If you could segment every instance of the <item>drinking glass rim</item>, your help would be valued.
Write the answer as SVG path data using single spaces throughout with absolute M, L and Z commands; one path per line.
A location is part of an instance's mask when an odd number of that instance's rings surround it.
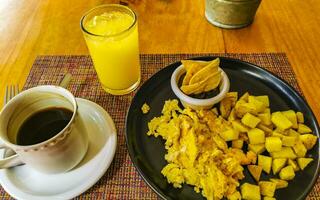
M 84 32 L 92 36 L 101 37 L 113 37 L 121 35 L 126 32 L 130 30 L 136 24 L 137 20 L 137 16 L 135 12 L 130 8 L 129 7 L 118 4 L 102 4 L 104 5 L 97 6 L 93 8 L 92 8 L 86 12 L 85 13 L 81 18 L 80 22 L 80 26 L 83 32 Z M 132 13 L 134 18 L 132 23 L 129 27 L 124 30 L 119 32 L 120 33 L 110 34 L 103 35 L 97 34 L 95 34 L 91 32 L 86 29 L 83 23 L 85 18 L 86 17 L 92 12 L 97 9 L 102 8 L 104 7 L 120 7 L 126 9 Z

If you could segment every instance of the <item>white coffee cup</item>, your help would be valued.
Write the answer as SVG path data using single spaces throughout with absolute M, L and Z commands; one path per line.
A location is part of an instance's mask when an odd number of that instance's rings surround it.
M 48 85 L 46 86 L 39 86 L 23 91 L 12 99 L 5 105 L 0 114 L 0 147 L 3 148 L 12 149 L 16 154 L 1 160 L 0 161 L 0 168 L 9 168 L 24 163 L 37 170 L 46 173 L 58 173 L 65 172 L 75 167 L 82 159 L 86 153 L 88 148 L 88 138 L 86 129 L 85 129 L 83 120 L 79 117 L 76 99 L 69 91 L 61 87 Z M 53 107 L 65 108 L 73 112 L 71 119 L 65 127 L 56 135 L 43 142 L 31 145 L 17 145 L 17 136 L 19 129 L 25 120 L 37 112 L 46 109 L 52 108 Z

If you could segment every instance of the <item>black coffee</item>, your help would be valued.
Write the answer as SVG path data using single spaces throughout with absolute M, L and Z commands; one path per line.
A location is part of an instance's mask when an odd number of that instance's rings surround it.
M 35 113 L 25 120 L 19 130 L 17 136 L 17 145 L 31 145 L 43 142 L 53 137 L 59 133 L 68 124 L 72 117 L 73 112 L 65 108 L 54 107 L 45 109 Z

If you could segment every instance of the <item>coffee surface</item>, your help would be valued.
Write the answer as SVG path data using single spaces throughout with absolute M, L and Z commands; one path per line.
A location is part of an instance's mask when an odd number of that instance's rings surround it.
M 66 127 L 72 117 L 73 112 L 65 108 L 57 107 L 54 107 L 42 110 L 35 113 L 25 120 L 18 131 L 16 143 L 19 145 L 32 145 L 40 143 L 45 141 L 53 137 Z

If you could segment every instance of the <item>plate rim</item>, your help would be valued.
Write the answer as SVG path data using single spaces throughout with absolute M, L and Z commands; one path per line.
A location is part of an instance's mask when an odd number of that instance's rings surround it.
M 176 61 L 168 64 L 164 67 L 157 71 L 142 84 L 138 89 L 131 101 L 126 113 L 125 122 L 125 134 L 126 144 L 131 162 L 132 162 L 136 170 L 138 171 L 139 175 L 144 181 L 157 195 L 163 199 L 172 199 L 161 192 L 153 182 L 148 179 L 147 175 L 143 173 L 141 169 L 136 165 L 138 165 L 135 161 L 134 157 L 133 150 L 130 146 L 128 140 L 128 120 L 129 114 L 132 108 L 132 103 L 137 97 L 140 93 L 141 89 L 143 89 L 151 80 L 156 78 L 155 77 L 158 73 L 162 72 L 171 67 L 177 67 L 182 64 L 180 59 L 180 61 Z M 315 123 L 315 128 L 314 132 L 318 137 L 318 143 L 320 134 L 319 129 L 319 124 L 312 110 L 304 96 L 297 91 L 289 82 L 280 77 L 276 74 L 256 64 L 246 61 L 231 57 L 210 55 L 205 56 L 197 56 L 184 59 L 182 60 L 188 60 L 209 61 L 218 58 L 238 63 L 241 63 L 262 71 L 267 74 L 271 75 L 277 79 L 283 84 L 290 89 L 290 93 L 294 94 L 296 96 L 304 102 L 306 106 L 310 111 L 311 117 Z M 309 185 L 304 191 L 298 198 L 297 200 L 301 200 L 307 197 L 307 196 L 311 191 L 316 183 L 319 177 L 320 173 L 320 152 L 316 168 L 316 172 L 313 177 L 313 178 Z M 319 146 L 318 153 L 320 149 L 320 143 Z M 297 82 L 298 89 L 300 88 Z

